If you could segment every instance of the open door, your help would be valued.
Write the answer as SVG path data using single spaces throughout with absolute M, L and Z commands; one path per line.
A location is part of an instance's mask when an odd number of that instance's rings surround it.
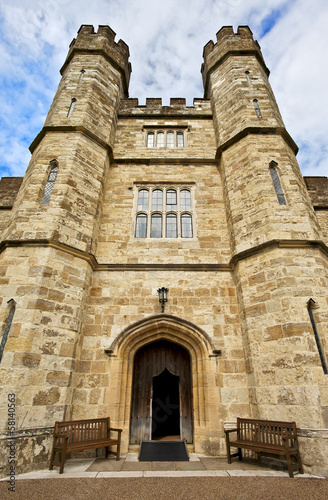
M 192 405 L 190 359 L 188 352 L 182 347 L 177 344 L 165 340 L 161 340 L 146 345 L 135 354 L 134 365 L 131 409 L 130 432 L 130 444 L 139 443 L 143 440 L 160 439 L 171 436 L 176 436 L 175 439 L 183 439 L 188 443 L 192 443 Z

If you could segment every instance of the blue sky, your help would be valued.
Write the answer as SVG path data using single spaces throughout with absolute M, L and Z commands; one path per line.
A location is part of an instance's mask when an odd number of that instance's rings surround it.
M 117 34 L 117 41 L 121 38 L 129 45 L 133 70 L 130 86 L 130 97 L 138 97 L 141 104 L 148 97 L 162 97 L 164 104 L 169 104 L 169 97 L 187 97 L 187 104 L 192 104 L 193 98 L 204 96 L 200 72 L 203 47 L 223 25 L 249 25 L 260 44 L 267 65 L 271 71 L 270 80 L 287 129 L 300 148 L 298 159 L 303 175 L 328 175 L 327 147 L 328 127 L 327 115 L 328 105 L 328 59 L 325 40 L 328 12 L 328 0 L 194 0 L 151 0 L 96 0 L 92 2 L 84 0 L 0 0 L 0 176 L 24 176 L 30 157 L 28 147 L 42 127 L 60 78 L 59 71 L 67 54 L 68 46 L 81 24 L 108 24 Z

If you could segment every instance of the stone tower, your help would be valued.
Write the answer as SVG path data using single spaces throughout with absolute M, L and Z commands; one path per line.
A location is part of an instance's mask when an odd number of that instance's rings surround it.
M 297 147 L 286 130 L 268 80 L 269 73 L 258 45 L 247 26 L 220 29 L 216 44 L 209 42 L 204 49 L 203 77 L 205 96 L 187 107 L 184 98 L 172 98 L 169 106 L 162 106 L 161 99 L 147 98 L 145 106 L 128 97 L 130 70 L 128 47 L 106 26 L 100 26 L 96 34 L 91 26 L 82 26 L 72 44 L 61 72 L 62 78 L 43 128 L 31 146 L 32 158 L 24 179 L 1 179 L 0 188 L 2 241 L 0 249 L 2 283 L 0 369 L 2 381 L 2 463 L 6 462 L 8 394 L 15 394 L 15 437 L 18 467 L 25 470 L 47 464 L 55 420 L 111 416 L 114 426 L 122 428 L 123 452 L 139 449 L 140 441 L 173 435 L 186 441 L 190 451 L 225 456 L 224 428 L 234 424 L 237 415 L 296 421 L 299 430 L 302 460 L 307 470 L 327 475 L 328 388 L 327 383 L 328 311 L 327 294 L 328 178 L 303 178 L 296 160 Z M 165 414 L 155 401 L 172 399 L 175 409 Z M 168 289 L 164 311 L 159 303 L 158 289 Z

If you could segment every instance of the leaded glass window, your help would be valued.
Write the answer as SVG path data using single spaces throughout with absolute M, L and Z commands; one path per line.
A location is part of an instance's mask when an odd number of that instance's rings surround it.
M 58 171 L 58 166 L 57 162 L 53 162 L 44 190 L 41 200 L 41 205 L 45 205 L 49 204 L 51 195 L 57 175 Z
M 277 170 L 274 166 L 270 166 L 270 172 L 277 198 L 280 205 L 285 205 L 287 204 L 280 181 L 279 176 Z
M 8 318 L 6 324 L 5 330 L 1 340 L 0 347 L 0 363 L 1 361 L 3 356 L 4 350 L 9 334 L 10 329 L 13 319 L 15 312 L 15 303 L 11 298 L 11 302 L 13 302 L 12 306 L 10 310 Z
M 135 227 L 134 234 L 136 238 L 193 238 L 193 212 L 192 189 L 184 187 L 158 186 L 150 186 L 147 182 L 147 188 L 141 188 L 137 191 L 135 223 Z

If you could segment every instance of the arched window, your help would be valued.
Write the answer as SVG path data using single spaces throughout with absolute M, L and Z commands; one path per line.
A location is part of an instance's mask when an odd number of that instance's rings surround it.
M 166 237 L 169 238 L 177 238 L 178 234 L 177 233 L 177 218 L 176 214 L 168 214 L 166 217 Z
M 80 83 L 81 83 L 83 79 L 85 74 L 85 70 L 83 68 L 80 73 L 79 82 Z
M 163 191 L 158 189 L 154 189 L 152 193 L 152 210 L 157 211 L 161 211 L 163 208 Z
M 176 186 L 160 184 L 152 186 L 147 182 L 144 187 L 140 186 L 136 191 L 135 210 L 135 226 L 134 233 L 136 238 L 194 238 L 192 188 L 188 186 L 179 187 L 179 181 Z
M 72 98 L 70 106 L 68 112 L 67 116 L 69 119 L 72 115 L 76 104 L 76 99 L 74 98 Z
M 3 355 L 4 350 L 9 334 L 10 329 L 15 312 L 16 303 L 12 298 L 11 300 L 7 302 L 11 303 L 11 307 L 9 313 L 6 323 L 5 329 L 1 340 L 0 347 L 0 362 L 1 362 Z
M 154 147 L 154 134 L 153 132 L 149 132 L 147 135 L 147 147 Z
M 181 237 L 184 238 L 192 238 L 193 234 L 192 233 L 192 218 L 190 214 L 182 214 L 181 217 Z
M 168 132 L 167 135 L 167 147 L 171 147 L 170 148 L 174 147 L 174 133 L 172 132 Z
M 138 238 L 146 238 L 147 236 L 147 215 L 145 214 L 138 214 L 136 218 L 136 228 L 135 237 Z
M 184 147 L 184 136 L 182 132 L 178 132 L 177 135 L 177 147 Z
M 250 73 L 249 71 L 245 71 L 246 76 L 248 84 L 251 85 Z
M 144 189 L 143 189 L 139 191 L 138 196 L 138 203 L 137 210 L 148 210 L 149 196 L 149 191 Z
M 157 213 L 151 215 L 151 220 L 150 237 L 153 238 L 161 238 L 162 236 L 162 215 Z
M 176 210 L 177 208 L 177 194 L 176 190 L 168 189 L 166 195 L 166 209 L 169 210 Z
M 45 205 L 49 204 L 50 199 L 51 195 L 57 175 L 58 171 L 58 165 L 56 161 L 55 160 L 51 162 L 51 167 L 50 171 L 44 190 L 41 200 L 41 205 Z
M 283 192 L 278 173 L 276 168 L 277 164 L 275 162 L 271 162 L 270 167 L 270 172 L 277 198 L 280 205 L 287 205 L 286 200 Z
M 164 141 L 164 132 L 158 132 L 157 135 L 157 147 L 163 147 L 165 146 Z
M 189 190 L 181 190 L 180 195 L 180 207 L 182 211 L 192 210 L 191 209 L 191 194 Z
M 258 102 L 258 100 L 256 99 L 254 99 L 253 102 L 256 113 L 258 118 L 262 118 L 261 111 L 260 113 L 260 108 Z

